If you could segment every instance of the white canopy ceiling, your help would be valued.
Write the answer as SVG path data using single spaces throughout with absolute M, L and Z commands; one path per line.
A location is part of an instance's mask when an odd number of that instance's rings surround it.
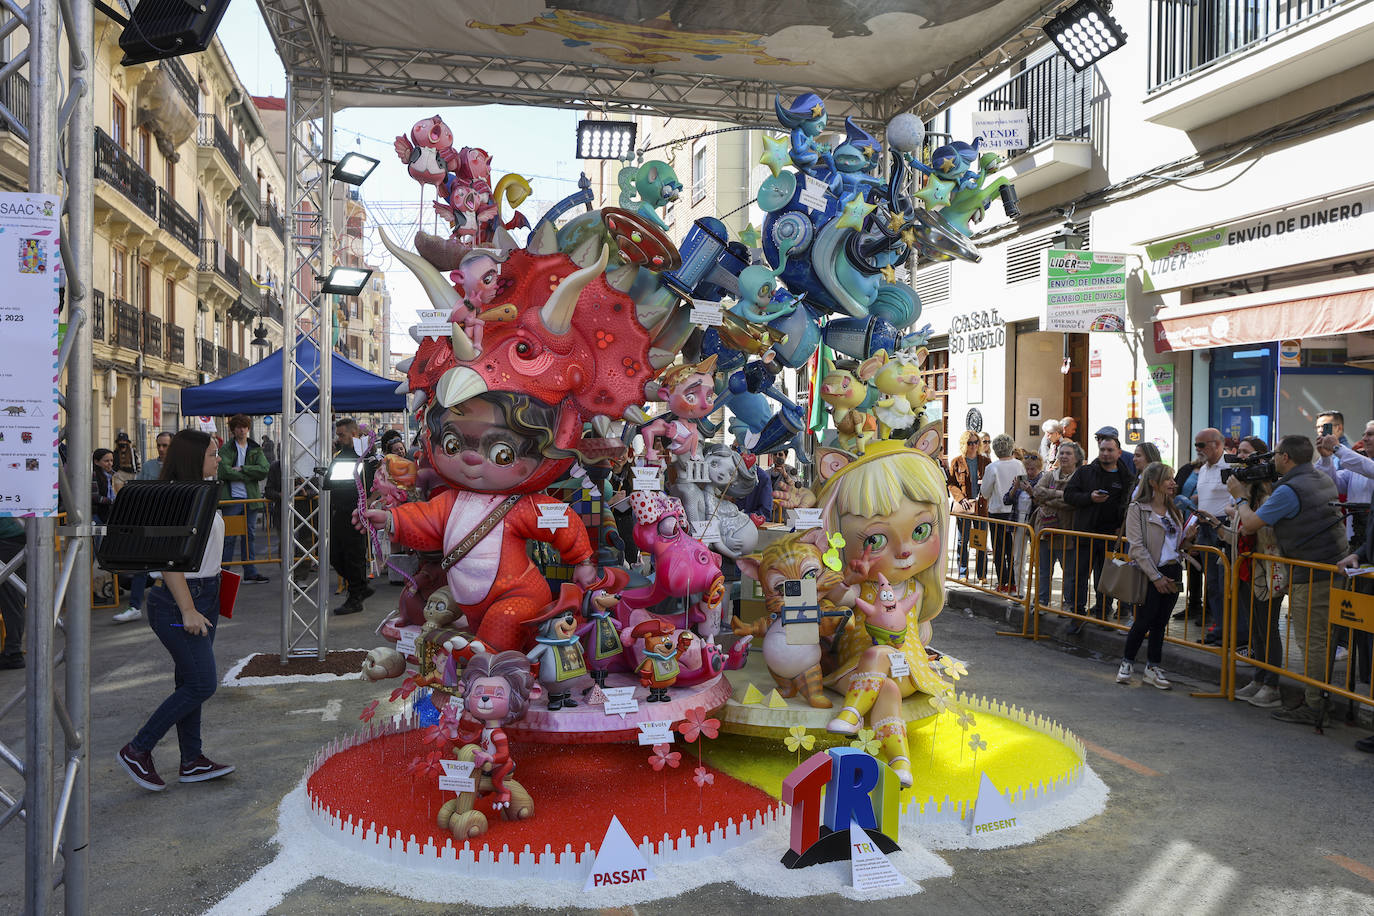
M 663 114 L 743 121 L 768 116 L 775 91 L 789 97 L 811 89 L 821 94 L 833 118 L 847 114 L 875 121 L 957 90 L 1041 38 L 1037 27 L 1069 0 L 460 0 L 411 0 L 381 5 L 357 0 L 258 0 L 289 74 L 305 83 L 330 78 L 336 108 L 443 102 L 447 104 L 507 103 L 602 110 L 651 109 Z

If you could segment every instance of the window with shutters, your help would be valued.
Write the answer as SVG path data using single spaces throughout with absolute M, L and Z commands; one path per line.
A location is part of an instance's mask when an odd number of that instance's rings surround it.
M 948 262 L 921 268 L 916 274 L 915 288 L 923 304 L 929 305 L 950 300 L 951 268 Z
M 1046 233 L 1015 242 L 1007 247 L 1006 260 L 1005 283 L 1011 285 L 1040 279 L 1043 275 L 1044 252 L 1051 248 L 1055 237 L 1062 231 L 1057 229 Z M 1083 238 L 1083 248 L 1089 248 L 1088 227 L 1088 220 L 1084 220 L 1074 225 L 1074 231 Z

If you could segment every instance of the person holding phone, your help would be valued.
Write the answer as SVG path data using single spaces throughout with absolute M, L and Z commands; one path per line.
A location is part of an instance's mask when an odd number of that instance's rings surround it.
M 132 739 L 116 754 L 119 762 L 136 784 L 151 791 L 162 791 L 167 787 L 154 765 L 152 751 L 169 729 L 176 728 L 180 753 L 179 782 L 187 783 L 211 780 L 233 772 L 235 767 L 213 762 L 203 754 L 201 738 L 201 708 L 214 693 L 218 682 L 213 646 L 219 612 L 220 576 L 224 534 L 224 520 L 218 510 L 198 568 L 194 573 L 171 572 L 151 574 L 157 581 L 147 592 L 146 611 L 149 624 L 174 661 L 175 688 Z M 160 481 L 215 480 L 220 458 L 210 435 L 188 428 L 175 434 L 165 456 Z
M 1144 601 L 1137 612 L 1127 637 L 1117 677 L 1117 683 L 1131 684 L 1134 662 L 1142 643 L 1147 641 L 1147 660 L 1142 682 L 1160 689 L 1170 689 L 1171 685 L 1161 667 L 1163 642 L 1172 611 L 1181 589 L 1182 564 L 1189 535 L 1184 533 L 1184 519 L 1173 501 L 1177 488 L 1170 466 L 1154 461 L 1142 473 L 1136 498 L 1127 511 L 1125 522 L 1125 533 L 1131 560 L 1148 580 Z
M 1104 427 L 1097 430 L 1098 458 L 1076 471 L 1065 488 L 1063 498 L 1075 509 L 1075 531 L 1115 537 L 1119 533 L 1135 487 L 1135 479 L 1131 463 L 1123 459 L 1119 434 L 1115 427 Z M 1108 542 L 1103 538 L 1081 538 L 1076 547 L 1077 567 L 1075 573 L 1074 612 L 1084 613 L 1088 575 L 1091 570 L 1096 600 L 1088 614 L 1104 619 L 1110 601 L 1100 591 L 1099 585 Z M 1076 621 L 1067 631 L 1070 636 L 1081 633 L 1084 622 Z

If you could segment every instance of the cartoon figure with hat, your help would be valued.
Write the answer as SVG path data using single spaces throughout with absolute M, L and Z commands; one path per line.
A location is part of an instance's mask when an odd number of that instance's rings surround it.
M 667 463 L 655 447 L 655 441 L 660 438 L 668 440 L 667 451 L 672 457 L 697 455 L 698 447 L 698 429 L 694 421 L 704 418 L 714 411 L 714 374 L 717 356 L 713 354 L 695 365 L 677 365 L 666 371 L 660 378 L 661 386 L 656 397 L 667 402 L 671 414 L 656 419 L 642 427 L 641 432 L 646 447 L 645 458 L 649 463 L 660 464 Z
M 645 702 L 668 702 L 667 688 L 676 683 L 680 671 L 678 656 L 688 648 L 693 636 L 689 631 L 682 631 L 674 642 L 673 635 L 676 628 L 665 620 L 656 618 L 643 621 L 634 627 L 630 634 L 633 639 L 642 640 L 645 658 L 637 670 L 642 685 L 651 689 Z
M 571 697 L 571 682 L 588 674 L 582 647 L 577 635 L 578 629 L 577 611 L 582 599 L 582 590 L 571 583 L 563 583 L 557 600 L 548 606 L 542 614 L 524 623 L 528 626 L 537 626 L 536 646 L 525 654 L 530 663 L 538 666 L 538 678 L 548 694 L 548 707 L 551 712 L 578 705 Z
M 623 647 L 613 609 L 620 603 L 620 594 L 629 582 L 629 575 L 624 569 L 606 568 L 599 579 L 591 584 L 582 598 L 582 612 L 586 621 L 577 630 L 577 635 L 584 640 L 584 651 L 590 675 L 598 687 L 605 689 L 607 675 L 613 664 L 620 664 L 623 671 Z

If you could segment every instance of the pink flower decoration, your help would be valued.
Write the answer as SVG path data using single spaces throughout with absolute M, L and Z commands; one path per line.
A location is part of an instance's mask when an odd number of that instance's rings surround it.
M 693 781 L 700 787 L 704 787 L 705 785 L 714 783 L 714 775 L 707 770 L 704 766 L 697 766 L 694 771 Z
M 361 721 L 368 722 L 373 718 L 381 700 L 374 700 L 365 707 L 359 717 Z
M 648 758 L 650 763 L 655 771 L 660 771 L 664 768 L 665 764 L 675 769 L 680 765 L 681 753 L 675 751 L 669 752 L 669 744 L 658 744 L 653 747 L 654 753 Z
M 678 730 L 682 735 L 683 739 L 688 742 L 696 741 L 700 735 L 713 740 L 719 735 L 720 719 L 706 717 L 706 711 L 704 707 L 697 707 L 685 711 L 686 719 L 678 725 Z

